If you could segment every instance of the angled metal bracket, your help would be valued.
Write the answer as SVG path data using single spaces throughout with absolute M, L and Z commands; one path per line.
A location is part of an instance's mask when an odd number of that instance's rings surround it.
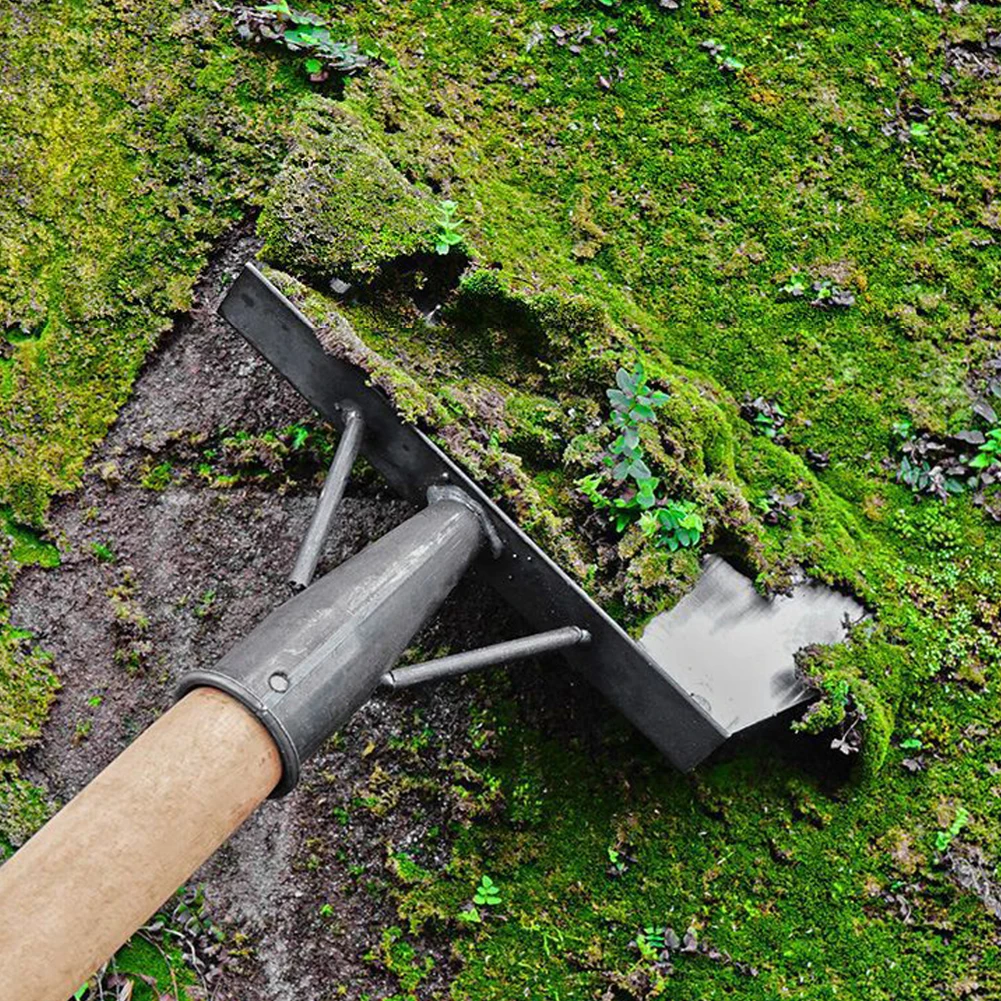
M 465 674 L 470 672 L 559 650 L 590 642 L 590 633 L 574 625 L 507 641 L 417 664 L 397 667 L 382 676 L 381 686 L 393 689 L 410 687 L 429 681 Z

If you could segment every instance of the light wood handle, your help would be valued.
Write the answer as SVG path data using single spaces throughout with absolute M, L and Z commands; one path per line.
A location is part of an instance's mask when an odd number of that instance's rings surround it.
M 51 820 L 0 869 L 0 1001 L 66 1001 L 240 825 L 277 784 L 282 772 L 277 748 L 264 727 L 234 699 L 212 688 L 194 689 L 148 729 Z

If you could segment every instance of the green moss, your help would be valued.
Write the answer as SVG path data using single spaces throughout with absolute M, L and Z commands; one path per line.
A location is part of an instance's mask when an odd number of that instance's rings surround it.
M 39 532 L 17 522 L 11 515 L 8 509 L 0 508 L 0 522 L 11 542 L 10 557 L 16 564 L 29 565 L 38 565 L 49 568 L 60 565 L 60 556 L 57 547 L 40 536 Z
M 51 667 L 51 658 L 31 645 L 26 634 L 0 624 L 0 754 L 11 754 L 22 750 L 36 741 L 59 686 L 58 681 Z
M 132 997 L 137 1001 L 157 1001 L 165 995 L 179 1001 L 192 1001 L 197 995 L 195 991 L 190 992 L 186 989 L 199 984 L 194 973 L 186 963 L 180 950 L 168 939 L 161 945 L 143 935 L 135 935 L 115 956 L 116 969 L 132 981 L 133 987 Z
M 5 37 L 0 72 L 18 94 L 0 110 L 0 125 L 9 139 L 0 151 L 0 166 L 8 196 L 0 207 L 0 330 L 33 331 L 31 338 L 14 338 L 4 368 L 5 403 L 0 413 L 0 433 L 8 446 L 0 454 L 0 499 L 21 523 L 41 524 L 51 493 L 72 488 L 79 481 L 85 456 L 113 420 L 148 349 L 190 299 L 190 292 L 212 241 L 259 199 L 286 140 L 282 104 L 302 86 L 287 78 L 285 69 L 237 46 L 225 14 L 195 17 L 180 4 L 136 3 L 123 12 L 59 1 L 42 12 L 0 12 L 0 33 Z M 213 85 L 192 88 L 192 78 L 208 72 Z
M 337 277 L 368 280 L 376 276 L 383 265 L 399 258 L 434 249 L 436 206 L 430 194 L 410 183 L 373 141 L 362 122 L 329 101 L 315 97 L 298 111 L 294 146 L 265 201 L 258 228 L 265 241 L 262 253 L 275 266 L 317 278 Z
M 21 778 L 17 767 L 14 763 L 0 759 L 0 864 L 48 820 L 52 810 L 44 791 Z
M 150 345 L 186 299 L 209 242 L 235 216 L 266 201 L 260 226 L 278 283 L 320 323 L 327 348 L 366 367 L 406 419 L 421 423 L 607 607 L 633 626 L 683 593 L 698 572 L 694 553 L 664 555 L 633 533 L 602 536 L 573 481 L 598 467 L 610 437 L 605 391 L 617 366 L 639 359 L 670 398 L 642 444 L 672 495 L 698 501 L 710 546 L 735 556 L 767 588 L 787 585 L 795 568 L 856 593 L 873 615 L 843 647 L 816 655 L 815 670 L 825 693 L 808 730 L 864 713 L 866 741 L 850 776 L 837 783 L 829 732 L 748 745 L 690 778 L 674 776 L 618 722 L 599 728 L 586 748 L 525 729 L 524 710 L 478 688 L 477 750 L 497 733 L 490 763 L 428 778 L 374 774 L 367 806 L 397 810 L 401 791 L 450 789 L 463 819 L 445 872 L 395 860 L 403 933 L 379 955 L 417 990 L 421 926 L 448 934 L 463 965 L 450 989 L 453 998 L 570 997 L 912 997 L 1001 992 L 994 930 L 980 900 L 957 889 L 934 845 L 962 804 L 972 819 L 957 839 L 993 864 L 1001 857 L 998 808 L 1001 535 L 970 499 L 918 505 L 884 465 L 900 418 L 941 433 L 971 426 L 969 379 L 1000 353 L 997 170 L 997 80 L 966 67 L 951 46 L 987 37 L 991 5 L 700 1 L 671 12 L 650 0 L 465 3 L 318 5 L 391 58 L 345 86 L 343 103 L 303 95 L 290 64 L 233 46 L 222 10 L 193 21 L 178 3 L 95 10 L 65 1 L 35 13 L 3 14 L 5 74 L 26 97 L 0 114 L 14 140 L 0 154 L 11 195 L 0 207 L 0 299 L 3 311 L 1 500 L 19 525 L 40 525 L 51 494 L 77 483 L 87 451 L 109 425 Z M 11 644 L 0 674 L 0 717 L 14 751 L 35 739 L 52 687 L 49 667 Z M 691 928 L 704 946 L 657 967 L 630 944 L 645 925 Z M 470 259 L 432 255 L 436 202 L 457 201 Z M 760 437 L 738 413 L 746 394 L 778 400 L 789 417 L 781 442 Z M 780 291 L 793 275 L 836 283 L 856 298 L 850 309 L 819 308 Z M 456 921 L 483 871 L 503 885 L 503 906 L 476 927 Z M 265 439 L 233 441 L 230 456 L 249 476 L 281 449 Z M 774 491 L 804 495 L 783 525 L 765 524 L 759 504 Z M 356 301 L 339 304 L 315 290 L 334 274 L 364 284 Z M 711 34 L 745 67 L 725 74 L 701 45 Z M 262 197 L 293 133 L 296 146 L 270 196 Z M 623 875 L 608 875 L 609 846 L 632 859 Z

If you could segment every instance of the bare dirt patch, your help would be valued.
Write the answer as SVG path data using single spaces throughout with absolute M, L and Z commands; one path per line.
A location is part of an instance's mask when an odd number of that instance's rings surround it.
M 132 398 L 94 459 L 80 491 L 54 506 L 51 519 L 64 556 L 57 569 L 28 568 L 19 576 L 12 601 L 12 619 L 52 652 L 63 687 L 39 746 L 24 761 L 24 774 L 65 802 L 171 704 L 173 684 L 184 670 L 209 665 L 288 594 L 285 575 L 308 522 L 316 489 L 277 492 L 253 483 L 218 490 L 186 480 L 156 492 L 140 485 L 140 472 L 180 435 L 211 434 L 223 426 L 263 431 L 309 417 L 309 407 L 214 313 L 221 289 L 254 249 L 252 240 L 239 237 L 214 261 L 190 315 L 182 319 L 141 373 Z M 389 853 L 407 848 L 431 869 L 448 861 L 448 827 L 460 806 L 433 782 L 399 782 L 409 772 L 440 774 L 455 761 L 475 754 L 469 739 L 471 689 L 452 684 L 374 699 L 307 769 L 302 785 L 291 797 L 267 804 L 200 872 L 211 917 L 228 929 L 231 955 L 213 995 L 245 1001 L 333 997 L 344 984 L 350 997 L 395 993 L 396 978 L 364 957 L 396 917 Z M 320 572 L 332 567 L 407 516 L 410 509 L 369 477 L 353 485 L 324 552 Z M 522 631 L 496 599 L 470 585 L 457 594 L 420 640 L 422 648 L 465 647 Z M 421 945 L 436 962 L 421 991 L 443 987 L 453 966 L 446 944 L 425 936 Z M 233 932 L 249 936 L 239 956 Z

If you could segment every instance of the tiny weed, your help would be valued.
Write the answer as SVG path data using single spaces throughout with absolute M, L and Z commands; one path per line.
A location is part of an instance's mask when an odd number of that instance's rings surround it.
M 629 870 L 630 865 L 636 861 L 620 847 L 618 848 L 610 846 L 607 849 L 608 865 L 606 869 L 607 875 L 616 878 L 623 876 Z
M 501 903 L 501 897 L 499 888 L 488 875 L 483 875 L 472 900 L 474 904 L 479 905 L 495 906 Z
M 979 445 L 977 454 L 970 461 L 968 466 L 972 469 L 983 470 L 1001 463 L 1001 428 L 994 428 L 986 433 L 985 441 Z
M 173 467 L 170 462 L 164 462 L 149 469 L 143 476 L 140 482 L 143 488 L 159 492 L 164 490 L 170 485 L 173 475 Z
M 277 1 L 257 8 L 243 7 L 237 9 L 236 26 L 239 36 L 244 40 L 260 44 L 268 42 L 282 46 L 289 51 L 303 56 L 303 66 L 311 82 L 322 83 L 336 75 L 348 75 L 358 72 L 370 63 L 370 55 L 361 51 L 355 41 L 335 41 L 332 36 L 330 22 L 320 15 L 292 8 L 287 0 Z
M 436 238 L 436 252 L 440 255 L 447 255 L 453 247 L 458 245 L 464 240 L 460 229 L 464 221 L 455 215 L 458 208 L 456 201 L 444 200 L 439 203 L 437 221 L 438 230 Z
M 725 54 L 727 46 L 716 39 L 711 38 L 702 42 L 700 47 L 707 51 L 718 67 L 722 72 L 735 74 L 745 68 L 744 63 L 734 57 Z
M 783 296 L 794 299 L 804 298 L 811 293 L 810 305 L 820 309 L 842 308 L 847 309 L 855 304 L 855 297 L 853 293 L 828 279 L 811 280 L 808 276 L 795 272 L 788 282 L 780 287 L 780 291 Z
M 669 498 L 660 494 L 661 479 L 653 475 L 645 460 L 639 429 L 641 425 L 656 422 L 656 409 L 667 403 L 669 395 L 649 388 L 644 367 L 638 362 L 632 372 L 620 367 L 616 377 L 616 387 L 606 392 L 612 408 L 611 424 L 619 432 L 602 460 L 611 474 L 597 473 L 583 477 L 575 483 L 581 492 L 598 510 L 607 510 L 616 531 L 622 533 L 632 524 L 638 522 L 644 535 L 656 545 L 673 551 L 698 544 L 704 529 L 704 523 L 693 502 Z M 610 498 L 605 491 L 610 486 L 618 488 L 618 494 Z
M 673 551 L 697 545 L 701 538 L 704 528 L 703 520 L 694 502 L 669 499 L 654 510 L 644 510 L 639 519 L 640 527 L 646 537 L 651 538 L 657 546 Z
M 760 396 L 752 399 L 748 394 L 740 412 L 742 417 L 751 424 L 756 432 L 770 439 L 782 442 L 781 434 L 788 416 L 777 400 L 770 400 Z
M 946 852 L 960 832 L 966 825 L 969 819 L 969 813 L 965 808 L 961 807 L 957 810 L 954 820 L 946 830 L 937 832 L 935 836 L 934 844 L 936 849 L 940 854 Z
M 309 429 L 299 424 L 292 424 L 284 431 L 290 436 L 290 449 L 296 451 L 302 448 L 308 440 L 310 433 Z
M 198 618 L 203 619 L 209 617 L 213 611 L 213 607 L 216 597 L 216 591 L 213 589 L 206 589 L 199 598 L 194 611 L 194 615 Z
M 104 562 L 109 563 L 115 561 L 116 557 L 112 549 L 107 544 L 95 542 L 91 547 L 91 552 L 99 562 Z

